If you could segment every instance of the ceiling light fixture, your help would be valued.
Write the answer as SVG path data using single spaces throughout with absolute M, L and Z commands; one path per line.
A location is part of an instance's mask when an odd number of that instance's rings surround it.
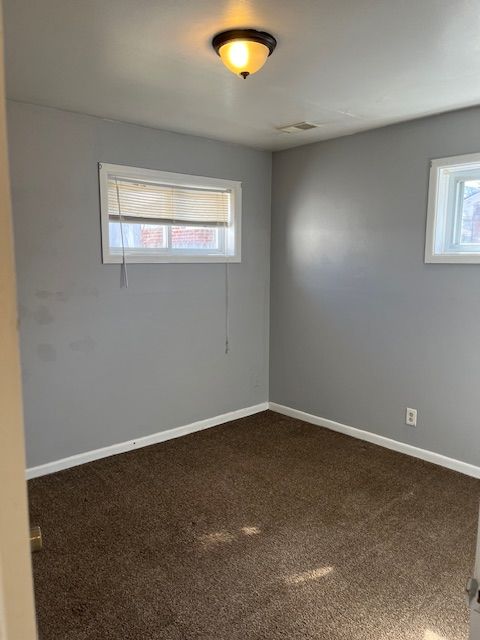
M 212 43 L 213 48 L 220 57 L 224 65 L 233 73 L 246 79 L 250 75 L 261 69 L 276 47 L 277 41 L 271 34 L 253 29 L 235 29 L 219 33 L 213 38 Z

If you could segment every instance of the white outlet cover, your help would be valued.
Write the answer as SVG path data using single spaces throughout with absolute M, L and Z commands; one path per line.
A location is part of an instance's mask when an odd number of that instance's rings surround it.
M 405 423 L 410 426 L 416 426 L 417 424 L 417 409 L 407 408 L 406 410 Z

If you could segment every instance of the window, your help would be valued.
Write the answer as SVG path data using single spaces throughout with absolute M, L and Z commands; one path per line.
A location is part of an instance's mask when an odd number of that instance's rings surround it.
M 433 160 L 431 164 L 428 206 L 425 262 L 480 263 L 480 154 L 467 155 Z
M 125 255 L 125 261 L 130 263 L 169 262 L 240 262 L 241 186 L 239 182 L 100 163 L 99 168 L 103 263 L 122 263 Z

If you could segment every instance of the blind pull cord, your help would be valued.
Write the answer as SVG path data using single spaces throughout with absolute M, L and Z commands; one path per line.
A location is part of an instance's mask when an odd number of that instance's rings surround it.
M 120 276 L 120 288 L 128 288 L 128 277 L 126 261 L 125 248 L 124 238 L 123 223 L 120 200 L 118 182 L 117 178 L 115 178 L 116 192 L 118 209 L 119 215 L 120 227 L 122 250 L 122 260 Z
M 227 262 L 225 264 L 225 354 L 229 354 L 229 263 L 227 258 Z
M 229 258 L 227 254 L 227 239 L 226 237 L 227 225 L 228 224 L 224 223 L 224 236 L 223 240 L 224 244 L 225 266 L 225 331 L 225 354 L 228 355 L 229 353 L 229 307 L 230 303 L 229 298 Z

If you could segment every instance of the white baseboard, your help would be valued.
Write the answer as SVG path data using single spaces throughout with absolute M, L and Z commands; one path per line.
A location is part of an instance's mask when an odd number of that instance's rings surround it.
M 219 425 L 264 411 L 268 409 L 268 402 L 230 412 L 182 426 L 173 428 L 143 437 L 79 454 L 26 469 L 27 480 L 49 474 L 96 460 L 165 441 Z
M 230 412 L 182 426 L 173 428 L 143 437 L 75 455 L 26 469 L 26 479 L 31 479 L 96 460 L 169 440 L 245 417 L 270 409 L 275 412 L 319 426 L 399 452 L 445 467 L 476 478 L 480 478 L 480 467 L 433 452 L 410 445 L 357 428 L 340 423 L 272 402 L 267 402 Z
M 402 453 L 451 469 L 475 478 L 480 478 L 480 467 L 464 462 L 433 452 L 410 445 L 357 428 L 340 423 L 282 405 L 272 402 L 268 402 L 269 409 L 278 413 L 338 432 Z

